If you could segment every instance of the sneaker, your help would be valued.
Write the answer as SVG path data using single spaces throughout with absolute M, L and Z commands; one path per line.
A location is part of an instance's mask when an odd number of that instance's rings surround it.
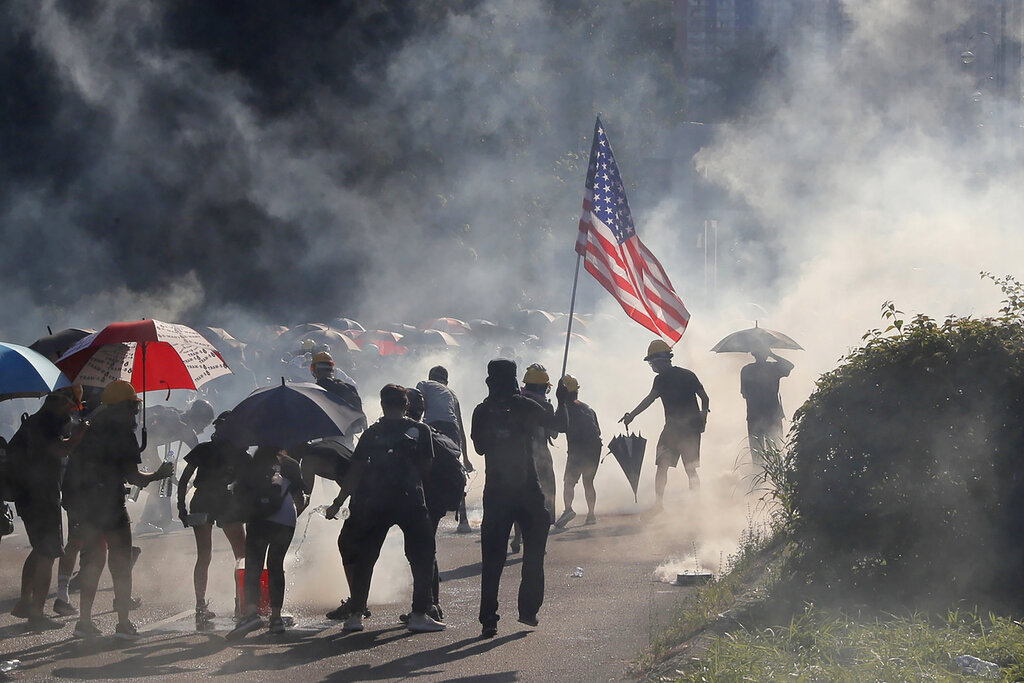
M 520 615 L 517 622 L 527 625 L 531 627 L 536 627 L 540 624 L 535 614 L 532 616 Z
M 342 628 L 342 632 L 358 632 L 364 629 L 362 614 L 355 614 L 347 617 L 344 622 Z
M 272 634 L 282 634 L 286 632 L 286 628 L 283 619 L 279 617 L 275 617 L 270 620 L 269 631 Z
M 592 513 L 587 515 L 584 525 L 593 525 L 597 523 L 596 516 Z
M 426 614 L 431 617 L 437 621 L 443 621 L 444 617 L 444 613 L 438 604 L 434 604 L 427 610 Z
M 10 613 L 12 616 L 23 619 L 29 619 L 31 615 L 28 604 L 19 600 L 12 609 Z
M 26 630 L 30 632 L 39 632 L 62 629 L 65 624 L 43 615 L 33 617 L 29 618 L 26 624 Z
M 346 599 L 341 603 L 339 607 L 325 615 L 328 619 L 345 621 L 350 615 L 350 600 Z M 369 610 L 364 608 L 362 613 L 364 617 L 368 618 L 372 615 Z
M 101 636 L 103 634 L 97 626 L 90 620 L 79 620 L 76 624 L 73 633 L 74 637 L 79 638 L 89 638 Z
M 409 614 L 409 620 L 407 626 L 408 630 L 415 633 L 432 632 L 436 632 L 444 630 L 447 626 L 442 622 L 438 621 L 424 613 L 415 613 Z
M 264 623 L 258 614 L 250 614 L 242 619 L 234 629 L 225 636 L 227 640 L 235 640 L 240 639 L 249 633 L 263 627 Z
M 559 529 L 563 528 L 572 520 L 576 517 L 576 513 L 570 508 L 570 509 L 565 510 L 555 523 L 554 526 Z
M 115 638 L 126 640 L 135 640 L 138 636 L 138 631 L 135 625 L 131 621 L 119 622 L 115 629 Z
M 404 624 L 407 624 L 409 620 L 409 616 L 411 615 L 407 614 L 409 613 L 399 614 L 399 621 Z
M 74 616 L 78 614 L 78 610 L 70 603 L 59 598 L 54 600 L 53 610 L 57 615 L 66 617 L 69 616 Z
M 205 600 L 196 605 L 195 615 L 197 623 L 201 621 L 208 622 L 214 619 L 217 615 L 209 609 L 209 600 Z
M 482 626 L 481 637 L 484 638 L 492 638 L 496 636 L 498 631 L 496 624 L 486 624 Z

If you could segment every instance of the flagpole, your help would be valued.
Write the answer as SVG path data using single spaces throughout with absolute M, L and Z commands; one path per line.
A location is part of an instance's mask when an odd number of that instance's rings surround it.
M 571 335 L 571 330 L 573 321 L 575 301 L 577 289 L 579 269 L 582 255 L 577 252 L 577 257 L 569 312 L 565 346 L 562 369 L 559 378 L 564 377 L 567 367 L 567 360 Z

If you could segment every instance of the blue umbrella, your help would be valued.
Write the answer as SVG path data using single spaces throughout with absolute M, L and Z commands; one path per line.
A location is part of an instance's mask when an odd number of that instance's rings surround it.
M 42 355 L 26 347 L 8 343 L 0 343 L 0 400 L 30 397 L 40 397 L 71 384 L 68 378 L 50 361 Z
M 366 419 L 361 411 L 354 410 L 334 395 L 317 385 L 310 383 L 285 383 L 283 379 L 281 385 L 257 389 L 233 408 L 218 427 L 218 431 L 228 440 L 238 445 L 259 445 L 283 447 L 292 447 L 314 439 L 345 435 L 355 422 Z

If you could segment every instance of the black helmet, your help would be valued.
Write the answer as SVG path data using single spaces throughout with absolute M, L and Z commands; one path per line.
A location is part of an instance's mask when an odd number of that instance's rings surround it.
M 187 413 L 187 418 L 189 422 L 193 424 L 207 426 L 214 420 L 215 414 L 213 406 L 208 402 L 202 399 L 198 399 L 189 406 Z

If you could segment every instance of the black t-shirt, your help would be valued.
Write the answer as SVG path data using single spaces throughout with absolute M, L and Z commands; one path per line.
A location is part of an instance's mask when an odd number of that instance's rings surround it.
M 519 395 L 488 397 L 475 408 L 472 419 L 471 436 L 475 449 L 485 457 L 486 487 L 512 488 L 530 485 L 539 486 L 533 455 L 533 438 L 541 428 L 554 427 L 553 420 L 537 402 Z
M 704 389 L 697 377 L 692 371 L 680 367 L 672 366 L 667 370 L 658 374 L 654 379 L 653 390 L 661 399 L 665 413 L 666 424 L 692 424 L 697 418 L 700 412 L 697 400 L 698 393 L 703 393 Z
M 17 503 L 19 511 L 25 509 L 48 508 L 59 512 L 62 457 L 54 448 L 62 437 L 66 427 L 70 422 L 70 417 L 58 415 L 44 408 L 26 418 L 8 446 L 10 460 L 9 469 L 15 472 L 20 488 Z
M 133 427 L 119 419 L 112 419 L 111 413 L 94 413 L 89 427 L 69 458 L 63 488 L 67 508 L 88 514 L 94 506 L 98 506 L 104 511 L 124 506 L 128 476 L 141 462 L 139 447 Z
M 591 450 L 595 448 L 600 449 L 602 444 L 600 429 L 596 413 L 591 407 L 578 400 L 561 404 L 561 409 L 556 412 L 556 423 L 558 431 L 566 434 L 567 445 L 570 450 L 586 449 Z
M 789 375 L 789 368 L 778 362 L 753 362 L 741 368 L 741 393 L 747 401 L 747 420 L 770 419 L 782 419 L 783 413 L 779 397 L 779 387 L 781 378 Z
M 219 491 L 226 491 L 228 485 L 238 477 L 252 462 L 251 458 L 243 449 L 212 441 L 200 443 L 184 457 L 186 463 L 196 465 L 193 484 L 196 489 L 211 493 Z

